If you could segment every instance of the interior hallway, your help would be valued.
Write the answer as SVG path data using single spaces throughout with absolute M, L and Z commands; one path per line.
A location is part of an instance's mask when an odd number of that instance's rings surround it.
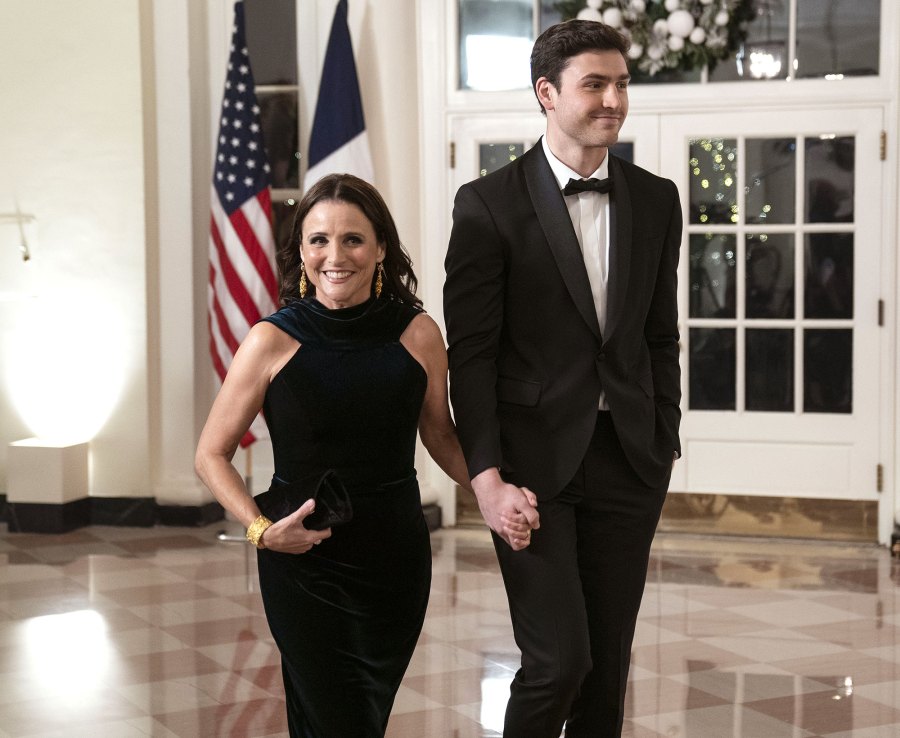
M 255 560 L 249 545 L 216 541 L 221 524 L 199 529 L 90 527 L 63 536 L 8 534 L 0 535 L 0 738 L 26 736 L 129 738 L 136 736 L 286 736 L 279 659 L 269 636 L 256 587 Z M 711 738 L 889 738 L 900 733 L 900 565 L 883 547 L 662 535 L 657 538 L 635 644 L 625 735 L 634 738 L 688 737 Z M 389 738 L 464 738 L 499 736 L 508 683 L 518 662 L 491 542 L 483 529 L 446 529 L 433 533 L 434 583 L 424 632 L 396 702 L 388 733 Z

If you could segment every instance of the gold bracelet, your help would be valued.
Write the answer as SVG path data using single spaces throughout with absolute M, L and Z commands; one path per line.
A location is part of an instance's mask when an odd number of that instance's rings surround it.
M 251 523 L 246 532 L 246 539 L 257 548 L 261 549 L 265 547 L 261 543 L 261 538 L 265 530 L 273 524 L 267 517 L 260 515 Z

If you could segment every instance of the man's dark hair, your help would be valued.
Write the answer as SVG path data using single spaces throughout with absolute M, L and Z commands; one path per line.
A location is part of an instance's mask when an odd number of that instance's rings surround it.
M 621 53 L 625 59 L 631 42 L 617 30 L 601 22 L 574 19 L 557 24 L 544 31 L 536 40 L 531 53 L 531 77 L 533 91 L 538 78 L 545 77 L 559 92 L 561 75 L 568 65 L 571 58 L 584 52 L 613 50 Z M 542 104 L 540 111 L 545 112 Z

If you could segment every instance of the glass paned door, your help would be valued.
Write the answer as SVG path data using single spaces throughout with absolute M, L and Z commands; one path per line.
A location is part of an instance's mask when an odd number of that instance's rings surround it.
M 682 195 L 686 230 L 680 277 L 684 388 L 682 439 L 685 458 L 677 465 L 672 487 L 676 491 L 875 500 L 878 451 L 880 344 L 877 322 L 881 226 L 878 145 L 882 111 L 847 110 L 772 116 L 771 120 L 754 115 L 751 127 L 741 115 L 665 116 L 661 123 L 661 174 L 675 180 Z
M 451 120 L 451 140 L 453 148 L 453 166 L 451 170 L 451 191 L 452 195 L 463 184 L 500 168 L 535 145 L 544 133 L 546 123 L 541 115 L 524 115 L 518 113 L 509 115 L 465 115 Z M 617 156 L 640 165 L 652 171 L 658 171 L 658 116 L 630 115 L 621 131 L 618 143 L 612 150 Z

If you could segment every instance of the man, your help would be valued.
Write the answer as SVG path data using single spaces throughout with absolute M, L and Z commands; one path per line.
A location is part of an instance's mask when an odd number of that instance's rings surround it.
M 546 117 L 546 136 L 522 157 L 497 172 L 463 186 L 457 194 L 446 264 L 445 311 L 450 357 L 450 385 L 455 417 L 479 506 L 493 533 L 522 662 L 511 687 L 504 734 L 508 738 L 557 738 L 565 724 L 567 738 L 620 736 L 633 632 L 645 581 L 650 546 L 668 485 L 673 459 L 679 455 L 680 381 L 676 296 L 676 272 L 682 229 L 681 209 L 675 185 L 608 154 L 628 111 L 627 41 L 612 28 L 592 21 L 571 21 L 549 28 L 535 43 L 531 59 L 534 91 Z

